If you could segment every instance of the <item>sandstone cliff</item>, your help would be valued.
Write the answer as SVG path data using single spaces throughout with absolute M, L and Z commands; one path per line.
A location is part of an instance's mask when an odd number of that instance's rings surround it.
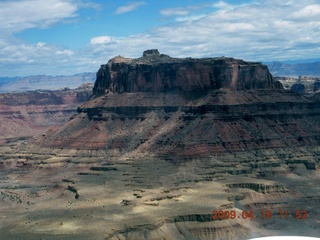
M 45 137 L 39 140 L 43 146 L 62 148 L 91 149 L 105 149 L 107 154 L 115 155 L 130 154 L 151 154 L 171 158 L 188 158 L 211 155 L 220 152 L 240 151 L 312 144 L 318 144 L 320 131 L 317 125 L 320 114 L 320 107 L 316 100 L 307 99 L 294 93 L 282 89 L 282 85 L 276 83 L 266 67 L 258 63 L 251 63 L 230 58 L 204 59 L 178 59 L 160 54 L 155 50 L 144 51 L 143 57 L 136 59 L 130 59 L 119 57 L 110 60 L 108 64 L 101 67 L 97 74 L 97 78 L 93 91 L 95 96 L 78 108 L 78 115 L 68 123 L 61 128 L 50 130 Z
M 224 87 L 241 90 L 242 89 L 269 89 L 278 88 L 266 66 L 260 63 L 246 62 L 242 60 L 222 57 L 220 58 L 208 58 L 202 59 L 188 58 L 182 59 L 176 58 L 172 58 L 167 55 L 161 54 L 156 50 L 148 50 L 144 52 L 142 57 L 137 59 L 131 59 L 120 57 L 116 57 L 112 59 L 106 64 L 101 66 L 97 74 L 97 79 L 93 91 L 94 94 L 104 94 L 106 90 L 119 93 L 130 92 L 150 92 L 185 91 L 200 91 L 213 89 L 217 89 Z

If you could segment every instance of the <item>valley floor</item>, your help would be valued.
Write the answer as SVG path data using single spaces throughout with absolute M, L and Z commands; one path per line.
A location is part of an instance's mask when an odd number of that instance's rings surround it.
M 30 145 L 28 138 L 15 138 L 0 144 L 0 225 L 1 239 L 224 239 L 247 239 L 255 237 L 281 235 L 292 235 L 320 237 L 320 172 L 319 167 L 320 147 L 275 148 L 266 150 L 213 154 L 205 158 L 179 159 L 167 159 L 149 155 L 145 156 L 131 155 L 120 157 L 113 157 L 104 151 L 87 151 L 48 149 Z

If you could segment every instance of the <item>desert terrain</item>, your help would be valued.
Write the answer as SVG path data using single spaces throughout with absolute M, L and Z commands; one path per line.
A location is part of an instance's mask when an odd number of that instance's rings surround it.
M 22 139 L 1 146 L 1 235 L 3 239 L 247 239 L 260 236 L 285 235 L 319 236 L 319 170 L 307 169 L 305 161 L 310 160 L 318 161 L 319 147 L 302 147 L 293 149 L 287 148 L 230 154 L 226 153 L 203 159 L 194 159 L 179 163 L 152 157 L 140 157 L 121 158 L 104 156 L 104 151 L 56 151 L 41 149 L 30 151 L 27 144 L 28 140 Z M 214 210 L 234 210 L 237 214 L 236 219 L 212 219 Z M 244 210 L 255 213 L 253 218 L 243 215 Z M 271 210 L 272 216 L 267 219 L 265 213 Z M 280 220 L 280 210 L 284 214 Z
M 90 100 L 76 103 L 74 94 L 71 108 L 65 100 L 59 104 L 43 105 L 57 110 L 38 111 L 40 107 L 22 111 L 35 104 L 30 103 L 17 106 L 2 103 L 1 108 L 19 111 L 19 121 L 31 131 L 14 131 L 16 122 L 7 111 L 1 112 L 3 133 L 0 144 L 0 239 L 220 239 L 247 239 L 266 236 L 301 236 L 320 237 L 320 172 L 319 168 L 320 150 L 320 104 L 318 95 L 306 97 L 284 89 L 272 76 L 264 65 L 229 58 L 207 59 L 174 59 L 150 49 L 139 59 L 129 59 L 118 57 L 101 66 L 91 95 L 86 95 Z M 73 111 L 60 111 L 56 109 L 73 109 Z M 29 116 L 41 116 L 35 121 Z

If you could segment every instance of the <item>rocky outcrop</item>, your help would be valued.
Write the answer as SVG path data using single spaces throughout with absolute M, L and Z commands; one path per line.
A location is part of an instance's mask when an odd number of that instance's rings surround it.
M 0 130 L 1 138 L 10 137 L 35 135 L 46 130 L 50 126 L 63 124 L 69 120 L 71 116 L 75 114 L 78 106 L 90 97 L 93 85 L 91 84 L 85 84 L 74 90 L 66 88 L 62 90 L 54 91 L 34 91 L 15 93 L 6 93 L 0 94 L 0 122 L 1 120 Z
M 156 50 L 146 50 L 141 58 L 131 59 L 120 57 L 116 57 L 112 59 L 106 64 L 102 65 L 97 74 L 97 79 L 93 90 L 93 94 L 102 95 L 106 92 L 123 93 L 128 92 L 154 92 L 185 91 L 187 92 L 196 91 L 210 90 L 222 88 L 228 88 L 241 90 L 256 89 L 275 89 L 280 87 L 274 81 L 267 67 L 261 63 L 247 62 L 237 59 L 223 57 L 217 58 L 206 58 L 202 59 L 188 58 L 183 59 L 177 58 L 172 58 L 167 55 L 161 54 Z
M 302 76 L 298 76 L 300 77 L 274 77 L 275 80 L 279 82 L 283 85 L 284 89 L 289 89 L 294 92 L 301 94 L 308 95 L 312 95 L 320 90 L 320 78 L 318 77 Z

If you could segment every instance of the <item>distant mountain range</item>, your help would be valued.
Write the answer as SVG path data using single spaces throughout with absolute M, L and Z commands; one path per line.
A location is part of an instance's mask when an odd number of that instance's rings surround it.
M 96 79 L 96 73 L 88 72 L 84 73 L 81 73 L 69 76 L 54 76 L 40 75 L 21 77 L 0 77 L 0 92 L 18 92 L 38 90 L 56 90 L 64 88 L 68 88 L 72 89 L 76 88 L 82 84 L 86 82 L 94 83 Z M 268 67 L 273 76 L 286 77 L 310 76 L 319 77 L 320 75 L 320 59 L 308 59 L 306 60 L 294 60 L 279 62 L 264 62 Z
M 67 88 L 73 89 L 78 87 L 82 84 L 86 82 L 94 83 L 96 77 L 96 73 L 86 72 L 88 73 L 81 73 L 69 76 L 53 76 L 41 75 L 22 77 L 0 77 L 0 92 L 20 92 L 38 90 L 56 90 L 60 89 Z
M 0 88 L 5 85 L 13 82 L 17 80 L 19 77 L 0 77 Z
M 265 63 L 268 67 L 273 76 L 291 77 L 304 76 L 313 76 L 315 77 L 320 76 L 320 59 L 315 59 L 315 62 L 308 62 L 312 60 L 305 60 L 305 62 L 299 62 L 303 60 L 296 61 L 280 62 L 269 62 Z

